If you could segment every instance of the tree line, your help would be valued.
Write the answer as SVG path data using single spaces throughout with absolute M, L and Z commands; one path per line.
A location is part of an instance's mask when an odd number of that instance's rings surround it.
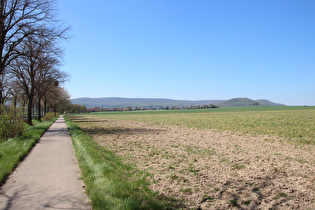
M 114 107 L 110 108 L 106 107 L 91 107 L 87 109 L 86 108 L 84 109 L 85 111 L 78 112 L 76 113 L 89 112 L 102 112 L 121 111 L 133 111 L 152 110 L 175 110 L 194 109 L 202 109 L 219 108 L 219 106 L 218 105 L 210 104 L 209 105 L 205 105 L 185 106 L 170 106 L 162 107 L 164 106 L 156 107 L 130 107 L 132 106 L 124 107 Z
M 32 118 L 34 107 L 36 107 L 39 121 L 43 115 L 50 111 L 56 112 L 70 102 L 70 97 L 68 93 L 61 85 L 68 79 L 68 74 L 60 70 L 61 62 L 63 54 L 62 50 L 58 45 L 59 41 L 68 39 L 67 32 L 70 28 L 56 19 L 54 0 L 1 0 L 0 7 L 0 103 L 3 107 L 9 100 L 12 107 L 27 107 L 27 123 L 32 125 Z M 1 111 L 1 117 L 4 111 Z

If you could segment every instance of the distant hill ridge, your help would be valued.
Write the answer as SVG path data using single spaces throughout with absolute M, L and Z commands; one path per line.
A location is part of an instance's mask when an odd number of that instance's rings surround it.
M 127 107 L 131 106 L 132 107 L 152 108 L 165 107 L 171 107 L 175 106 L 180 107 L 189 106 L 206 105 L 213 104 L 221 106 L 253 106 L 254 103 L 260 106 L 284 106 L 286 105 L 274 103 L 266 99 L 254 100 L 246 98 L 236 98 L 228 100 L 175 100 L 171 99 L 151 98 L 129 98 L 113 97 L 95 98 L 91 98 L 85 97 L 83 98 L 71 99 L 73 104 L 85 105 L 87 108 L 98 107 L 110 108 Z
M 218 104 L 217 105 L 226 107 L 231 106 L 286 106 L 283 104 L 275 103 L 265 99 L 254 100 L 247 98 L 235 98 L 228 100 Z

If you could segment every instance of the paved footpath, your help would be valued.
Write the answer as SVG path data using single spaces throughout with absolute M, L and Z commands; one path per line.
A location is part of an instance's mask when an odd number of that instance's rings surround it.
M 10 176 L 4 185 L 0 189 L 0 210 L 43 209 L 90 209 L 88 196 L 84 193 L 83 184 L 80 179 L 80 174 L 77 162 L 74 153 L 71 140 L 63 117 L 61 115 L 57 120 L 47 131 L 26 158 L 20 164 Z

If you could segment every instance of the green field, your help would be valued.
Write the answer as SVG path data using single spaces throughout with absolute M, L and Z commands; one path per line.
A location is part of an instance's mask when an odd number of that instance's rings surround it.
M 146 122 L 161 125 L 167 125 L 178 126 L 201 129 L 213 129 L 221 131 L 230 131 L 234 133 L 242 133 L 256 135 L 268 135 L 277 136 L 285 139 L 290 142 L 308 144 L 315 144 L 315 107 L 222 107 L 224 108 L 212 109 L 186 110 L 141 111 L 125 112 L 112 112 L 92 113 L 88 114 L 102 118 L 130 121 L 135 121 Z

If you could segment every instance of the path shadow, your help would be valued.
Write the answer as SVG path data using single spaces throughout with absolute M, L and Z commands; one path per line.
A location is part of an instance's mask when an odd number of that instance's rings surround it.
M 0 209 L 6 210 L 17 209 L 48 209 L 46 208 L 53 209 L 70 209 L 87 210 L 92 208 L 88 204 L 89 200 L 82 200 L 74 195 L 71 191 L 59 193 L 59 190 L 53 189 L 49 187 L 44 188 L 37 190 L 32 189 L 32 186 L 27 184 L 23 185 L 14 185 L 8 194 L 2 190 L 0 194 L 0 200 L 2 201 L 0 205 Z M 55 191 L 57 193 L 52 194 L 51 191 Z
M 65 128 L 61 128 L 63 129 L 50 129 L 45 132 L 44 136 L 48 137 L 51 136 L 55 136 L 57 135 L 61 137 L 69 137 L 70 139 L 70 135 L 67 129 Z

